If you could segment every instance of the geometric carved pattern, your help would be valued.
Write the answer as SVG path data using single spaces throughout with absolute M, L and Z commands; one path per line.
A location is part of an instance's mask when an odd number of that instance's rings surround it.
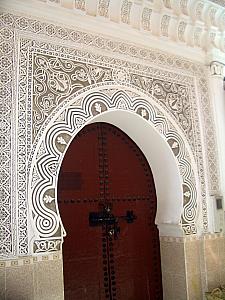
M 17 248 L 20 255 L 26 255 L 28 251 L 28 209 L 27 205 L 28 193 L 26 184 L 34 152 L 44 129 L 55 115 L 62 104 L 66 104 L 67 100 L 74 91 L 70 90 L 67 97 L 53 98 L 59 102 L 57 107 L 48 111 L 48 101 L 44 103 L 45 113 L 37 108 L 37 113 L 42 113 L 44 117 L 43 122 L 38 128 L 34 127 L 35 141 L 32 132 L 32 100 L 37 99 L 39 104 L 38 95 L 33 95 L 32 82 L 35 69 L 42 69 L 33 59 L 37 55 L 49 57 L 48 62 L 59 57 L 61 62 L 69 61 L 80 62 L 87 68 L 94 66 L 110 71 L 111 80 L 86 83 L 77 93 L 100 84 L 115 84 L 133 87 L 148 97 L 154 94 L 154 100 L 168 113 L 184 134 L 194 154 L 199 174 L 204 230 L 207 231 L 206 184 L 207 179 L 209 189 L 215 192 L 219 191 L 218 180 L 218 170 L 214 129 L 212 119 L 212 112 L 209 99 L 205 67 L 182 57 L 174 56 L 161 51 L 136 46 L 125 42 L 95 34 L 90 34 L 81 31 L 63 27 L 26 17 L 17 16 L 9 14 L 0 14 L 0 56 L 1 76 L 0 93 L 3 100 L 0 104 L 1 127 L 0 136 L 0 163 L 1 167 L 0 192 L 0 225 L 1 231 L 0 252 L 3 256 L 15 255 Z M 205 155 L 208 167 L 208 176 L 205 178 L 205 164 L 203 164 L 203 154 Z M 171 89 L 169 98 L 162 96 L 167 88 L 168 83 Z M 53 163 L 48 170 L 54 173 L 58 168 Z M 81 126 L 83 119 L 78 117 L 75 121 L 77 126 Z M 201 128 L 205 128 L 203 139 L 199 122 L 200 115 L 202 120 Z M 162 95 L 158 96 L 156 87 L 157 79 Z M 107 14 L 108 1 L 101 1 Z M 17 125 L 11 121 L 18 111 Z M 40 158 L 45 149 L 43 144 L 39 149 Z M 129 18 L 129 11 L 124 9 L 126 22 Z M 63 79 L 59 72 L 53 80 Z M 50 76 L 58 71 L 52 66 Z M 104 56 L 99 54 L 103 49 L 109 56 Z M 38 179 L 38 172 L 34 169 L 34 178 Z M 18 85 L 18 101 L 15 101 L 16 91 Z M 202 151 L 202 141 L 204 141 L 206 152 Z M 17 49 L 20 44 L 18 57 L 13 49 Z M 11 159 L 11 154 L 15 154 L 16 161 Z M 184 193 L 189 194 L 184 185 Z M 186 198 L 185 202 L 188 206 L 190 202 Z M 48 247 L 48 243 L 39 244 Z M 18 77 L 16 67 L 18 63 Z M 61 119 L 65 118 L 62 112 Z M 64 46 L 68 42 L 69 47 Z M 15 147 L 17 140 L 17 150 Z
M 11 123 L 12 119 L 12 100 L 13 90 L 12 86 L 13 62 L 13 49 L 14 33 L 11 27 L 12 19 L 13 18 L 7 17 L 0 24 L 0 256 L 6 256 L 6 257 L 15 252 L 13 240 L 15 238 L 12 234 L 14 225 L 11 220 L 15 212 L 15 205 L 12 200 L 13 195 L 12 190 L 13 185 L 11 179 L 14 183 L 14 177 L 12 178 L 11 165 L 12 149 L 11 132 L 14 125 Z
M 91 92 L 85 97 L 80 105 L 76 107 L 72 104 L 64 108 L 64 119 L 55 117 L 53 118 L 41 137 L 41 141 L 40 148 L 44 145 L 45 151 L 41 150 L 42 155 L 39 154 L 39 150 L 37 149 L 33 158 L 33 170 L 35 177 L 31 171 L 30 179 L 31 185 L 32 209 L 32 213 L 35 231 L 35 238 L 33 252 L 37 249 L 36 245 L 46 241 L 57 240 L 61 241 L 63 237 L 63 229 L 57 207 L 57 178 L 62 160 L 68 146 L 79 130 L 96 115 L 112 110 L 126 110 L 140 115 L 140 117 L 144 118 L 154 126 L 160 135 L 164 136 L 171 148 L 178 162 L 180 172 L 183 182 L 183 200 L 184 208 L 182 218 L 182 225 L 183 229 L 186 234 L 196 234 L 196 228 L 195 222 L 197 210 L 197 194 L 194 175 L 190 161 L 190 157 L 185 146 L 185 143 L 180 135 L 166 116 L 164 115 L 148 101 L 139 97 L 131 98 L 126 92 L 116 89 L 111 98 L 102 92 Z M 36 179 L 32 185 L 32 178 Z

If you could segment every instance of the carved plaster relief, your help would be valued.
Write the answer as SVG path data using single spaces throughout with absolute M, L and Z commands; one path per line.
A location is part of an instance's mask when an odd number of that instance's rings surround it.
M 67 102 L 69 106 L 62 102 L 59 108 L 59 117 L 54 116 L 41 136 L 34 153 L 33 160 L 34 164 L 31 172 L 28 176 L 31 187 L 29 197 L 32 201 L 32 214 L 35 230 L 34 246 L 33 251 L 37 252 L 37 246 L 47 242 L 51 244 L 58 242 L 56 249 L 49 249 L 46 251 L 54 251 L 59 249 L 62 239 L 64 233 L 57 207 L 57 178 L 62 160 L 68 146 L 76 134 L 85 124 L 89 120 L 95 116 L 107 111 L 118 110 L 126 110 L 137 114 L 155 126 L 156 130 L 166 139 L 178 162 L 179 168 L 183 183 L 183 214 L 181 220 L 183 229 L 186 234 L 195 234 L 197 229 L 195 223 L 197 212 L 197 193 L 195 184 L 195 180 L 188 151 L 185 147 L 185 143 L 177 130 L 161 110 L 149 103 L 155 100 L 148 101 L 140 97 L 130 98 L 128 94 L 118 89 L 117 84 L 113 88 L 113 81 L 109 87 L 114 92 L 111 98 L 104 93 L 105 88 L 103 84 L 96 84 L 97 90 L 93 87 L 87 95 L 83 99 L 80 106 L 74 105 L 74 98 L 77 103 L 76 95 L 71 95 Z M 129 84 L 127 88 L 129 91 Z
M 102 0 L 96 1 L 91 10 L 90 7 L 93 1 L 75 0 L 73 5 L 65 0 L 54 1 L 59 11 L 61 6 L 74 10 L 79 14 L 85 13 L 93 16 L 100 16 L 108 19 L 108 21 L 114 21 L 118 23 L 122 22 L 134 28 L 141 30 L 145 30 L 148 35 L 154 35 L 160 38 L 163 36 L 174 41 L 179 41 L 192 47 L 199 47 L 205 50 L 217 49 L 223 53 L 225 52 L 225 42 L 224 38 L 225 22 L 225 8 L 224 0 L 175 0 L 150 0 L 146 1 L 128 0 Z M 134 11 L 135 17 L 132 16 L 132 10 Z M 51 3 L 44 1 L 52 6 Z
M 109 9 L 109 2 L 111 1 L 107 0 L 99 0 L 98 11 L 99 11 L 99 15 L 101 16 L 108 17 Z
M 211 63 L 210 66 L 210 71 L 212 76 L 217 76 L 223 78 L 224 78 L 224 65 L 218 62 L 215 61 Z
M 223 7 L 225 7 L 225 1 L 223 0 L 208 0 L 219 5 Z
M 12 222 L 12 216 L 15 217 L 14 210 L 15 196 L 15 190 L 13 190 L 15 182 L 15 173 L 11 173 L 12 151 L 13 146 L 11 133 L 13 129 L 13 125 L 11 122 L 13 107 L 12 98 L 14 94 L 13 85 L 13 69 L 14 39 L 14 32 L 12 27 L 13 19 L 12 17 L 7 17 L 2 21 L 0 23 L 0 62 L 1 66 L 0 75 L 0 167 L 0 237 L 1 235 L 0 244 L 0 256 L 3 255 L 7 256 L 15 252 L 15 235 L 11 234 L 15 232 L 16 221 Z
M 57 106 L 71 94 L 87 86 L 95 83 L 113 80 L 112 77 L 112 71 L 110 68 L 98 66 L 77 61 L 74 61 L 52 56 L 34 54 L 33 59 L 34 63 L 33 64 L 33 109 L 32 113 L 33 125 L 33 140 L 45 120 Z
M 2 112 L 5 131 L 0 135 L 4 142 L 0 152 L 3 163 L 1 170 L 2 175 L 0 183 L 4 201 L 0 203 L 2 212 L 1 219 L 1 227 L 4 233 L 4 238 L 1 242 L 1 253 L 5 256 L 15 254 L 18 247 L 18 254 L 23 255 L 28 254 L 28 190 L 26 184 L 36 148 L 46 127 L 58 111 L 60 107 L 68 102 L 69 97 L 75 93 L 79 95 L 85 88 L 90 90 L 96 85 L 119 84 L 124 86 L 128 85 L 145 94 L 147 98 L 151 97 L 161 108 L 167 112 L 187 139 L 198 166 L 199 185 L 199 196 L 203 217 L 203 227 L 207 232 L 207 221 L 205 169 L 203 162 L 202 137 L 199 119 L 200 114 L 206 131 L 204 143 L 208 153 L 209 187 L 212 191 L 218 189 L 217 161 L 215 155 L 215 144 L 213 124 L 211 117 L 211 110 L 209 102 L 206 75 L 204 67 L 180 57 L 172 56 L 166 53 L 138 47 L 100 36 L 58 26 L 19 16 L 4 14 L 1 17 L 1 25 L 0 34 L 4 39 L 0 44 L 0 50 L 4 55 L 5 59 L 1 60 L 5 69 L 1 86 L 2 95 L 6 100 Z M 196 212 L 196 200 L 188 201 L 188 191 L 184 187 L 184 193 L 187 197 L 184 204 L 194 211 L 186 214 L 183 224 L 192 224 L 187 233 L 195 233 L 196 229 L 193 222 Z M 53 202 L 44 200 L 56 197 L 51 189 L 42 198 L 45 205 L 49 205 L 48 209 L 53 211 L 51 206 Z M 18 99 L 16 108 L 12 96 L 11 84 L 18 87 Z M 18 65 L 18 79 L 10 75 L 13 69 L 13 59 Z M 32 186 L 34 188 L 39 179 L 38 171 L 34 167 Z M 36 160 L 46 151 L 44 144 L 40 143 Z M 11 120 L 11 114 L 18 115 L 16 133 Z M 57 171 L 58 166 L 53 163 L 47 170 L 52 174 Z M 10 165 L 11 153 L 17 158 Z M 76 120 L 76 126 L 83 123 L 82 118 Z M 18 53 L 13 57 L 13 48 L 18 49 Z M 50 243 L 49 247 L 55 245 L 57 250 L 59 243 Z M 45 245 L 48 249 L 47 243 L 39 243 L 36 247 Z M 102 50 L 106 51 L 109 55 L 101 55 Z M 17 189 L 10 190 L 10 182 L 13 189 L 17 183 Z M 18 235 L 13 231 L 18 227 Z M 63 139 L 59 144 L 63 147 Z M 84 103 L 79 99 L 78 104 Z M 14 41 L 12 35 L 16 33 Z M 88 52 L 84 47 L 89 47 Z M 70 42 L 77 46 L 71 46 Z M 17 150 L 15 147 L 17 140 Z M 55 224 L 59 224 L 59 219 Z
M 160 104 L 166 108 L 169 113 L 173 115 L 192 143 L 193 138 L 193 129 L 191 113 L 191 101 L 189 98 L 188 89 L 185 85 L 170 81 L 167 82 L 163 80 L 157 79 L 146 74 L 145 76 L 130 69 L 130 74 L 123 69 L 115 70 L 113 68 L 93 65 L 88 63 L 74 61 L 57 57 L 42 55 L 34 53 L 33 60 L 33 84 L 34 88 L 33 93 L 33 140 L 45 120 L 56 107 L 71 94 L 89 85 L 101 82 L 106 82 L 115 81 L 119 83 L 130 83 L 137 87 L 144 90 L 156 98 Z

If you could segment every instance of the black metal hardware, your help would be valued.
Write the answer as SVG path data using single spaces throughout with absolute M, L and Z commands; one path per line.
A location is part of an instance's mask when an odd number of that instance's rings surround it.
M 134 215 L 133 211 L 127 211 L 125 216 L 114 216 L 111 211 L 111 205 L 104 206 L 103 211 L 97 212 L 90 212 L 89 215 L 89 225 L 93 227 L 98 226 L 102 226 L 104 225 L 111 228 L 107 231 L 109 236 L 113 236 L 114 234 L 114 239 L 117 239 L 120 232 L 119 221 L 119 219 L 124 219 L 128 224 L 133 223 L 135 219 L 137 219 L 138 218 Z

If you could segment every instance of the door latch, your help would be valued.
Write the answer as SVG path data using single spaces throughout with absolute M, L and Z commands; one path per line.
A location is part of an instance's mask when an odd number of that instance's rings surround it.
M 109 236 L 113 236 L 114 234 L 114 238 L 117 239 L 120 232 L 119 222 L 119 218 L 125 220 L 128 224 L 133 223 L 135 219 L 137 219 L 132 210 L 127 211 L 125 216 L 114 216 L 109 205 L 105 205 L 107 206 L 104 206 L 103 210 L 99 212 L 90 212 L 89 215 L 89 225 L 93 227 L 97 226 L 101 226 L 105 225 L 106 227 L 110 226 L 114 226 L 108 230 L 108 234 Z

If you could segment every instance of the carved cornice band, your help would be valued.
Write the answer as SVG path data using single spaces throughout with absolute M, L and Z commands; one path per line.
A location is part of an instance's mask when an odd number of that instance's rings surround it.
M 185 44 L 192 47 L 199 47 L 206 51 L 216 48 L 225 53 L 225 8 L 214 3 L 208 0 L 60 0 L 35 0 L 45 2 L 52 6 L 57 6 L 73 10 L 82 15 L 83 14 L 105 18 L 118 23 L 123 23 L 139 30 L 145 31 L 154 36 L 158 36 L 165 37 L 176 42 Z

